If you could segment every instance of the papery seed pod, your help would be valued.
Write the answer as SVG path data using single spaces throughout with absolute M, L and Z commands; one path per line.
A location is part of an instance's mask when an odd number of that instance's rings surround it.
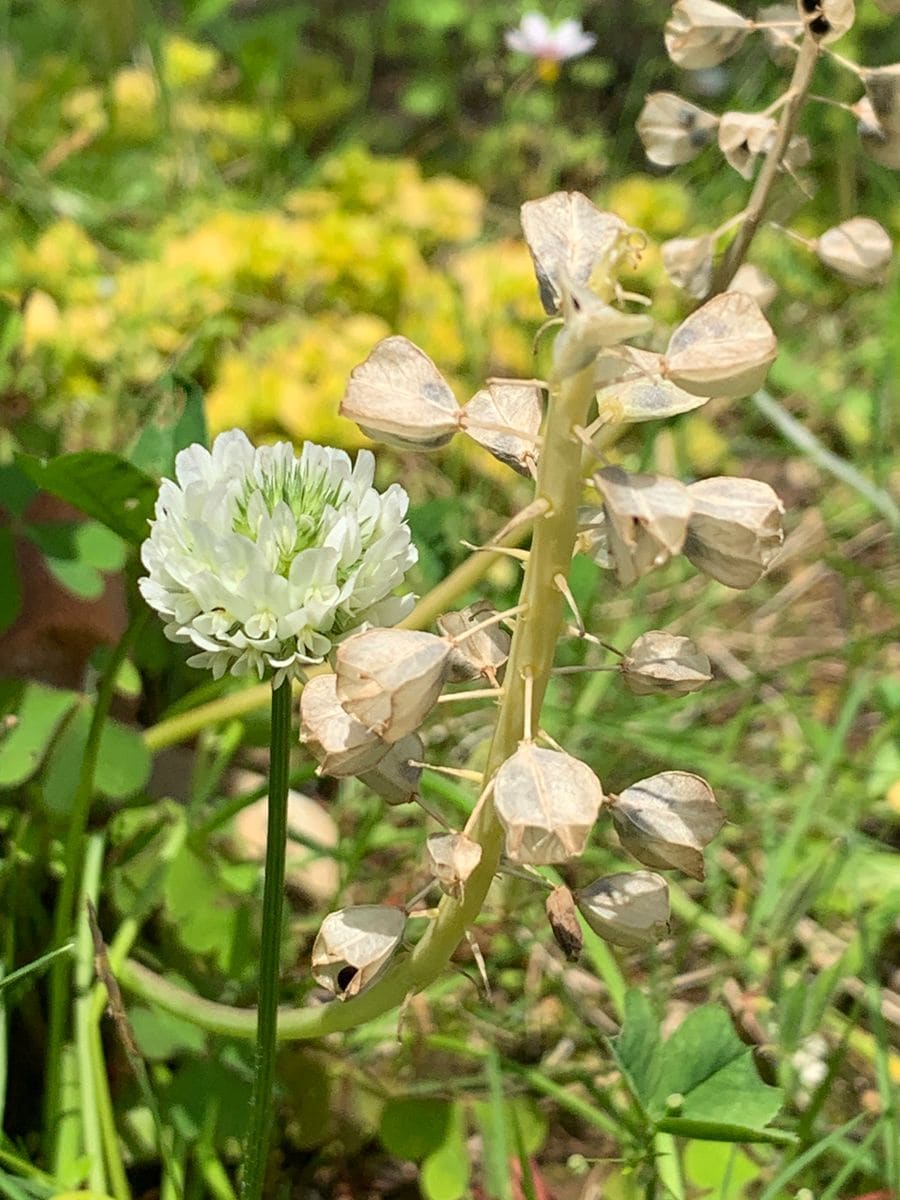
M 589 365 L 601 350 L 618 345 L 630 338 L 651 331 L 654 322 L 648 315 L 623 312 L 603 302 L 589 288 L 563 283 L 563 327 L 557 336 L 553 349 L 553 380 L 557 382 L 567 379 Z
M 341 909 L 326 916 L 315 939 L 311 957 L 312 973 L 318 983 L 340 999 L 346 999 L 356 995 L 380 975 L 400 943 L 406 923 L 406 913 L 401 909 L 393 906 L 365 904 Z
M 872 112 L 876 120 L 886 131 L 897 132 L 900 128 L 900 62 L 883 67 L 863 70 L 861 77 Z
M 502 764 L 494 779 L 493 798 L 497 814 L 506 831 L 505 848 L 507 857 L 513 862 L 540 865 L 559 863 L 579 856 L 583 851 L 604 799 L 601 783 L 588 766 L 564 752 L 539 748 L 523 740 L 515 753 Z
M 710 235 L 696 237 L 670 239 L 662 244 L 661 251 L 664 266 L 672 282 L 691 296 L 698 299 L 703 298 L 709 291 L 713 269 L 714 241 Z
M 578 531 L 572 553 L 583 553 L 603 569 L 613 569 L 615 565 L 609 549 L 606 515 L 602 506 L 580 506 L 578 510 Z
M 885 13 L 889 15 L 896 15 L 900 14 L 900 0 L 875 0 L 876 5 Z
M 735 274 L 729 286 L 729 291 L 741 293 L 747 295 L 752 299 L 764 310 L 775 298 L 777 294 L 777 285 L 771 276 L 752 263 L 743 263 Z
M 684 771 L 667 771 L 636 782 L 614 799 L 612 807 L 613 821 L 623 847 L 645 866 L 678 870 L 698 880 L 704 879 L 703 849 L 719 831 L 724 823 L 724 817 L 707 782 L 699 776 Z
M 769 366 L 777 354 L 777 339 L 756 302 L 743 293 L 727 292 L 716 296 L 687 317 L 672 333 L 664 358 L 664 374 L 677 385 L 696 395 L 736 398 L 748 395 L 758 389 L 764 382 Z
M 561 307 L 563 281 L 582 287 L 588 285 L 597 265 L 612 268 L 628 255 L 630 238 L 634 231 L 615 214 L 598 210 L 583 193 L 560 191 L 540 199 L 524 203 L 520 210 L 523 230 L 533 261 L 542 303 L 548 314 L 555 315 Z
M 854 0 L 798 0 L 798 11 L 811 35 L 820 43 L 829 43 L 837 40 L 850 30 L 855 20 L 855 9 Z
M 700 689 L 713 678 L 709 658 L 686 637 L 669 634 L 663 631 L 648 631 L 635 641 L 619 664 L 624 680 L 630 691 L 637 695 L 664 694 L 672 696 L 684 696 Z
M 893 256 L 893 246 L 889 235 L 879 223 L 867 217 L 854 217 L 825 232 L 816 242 L 816 253 L 821 262 L 850 282 L 863 286 L 882 283 Z
M 628 948 L 638 948 L 654 944 L 668 933 L 669 908 L 668 887 L 665 878 L 648 871 L 635 871 L 614 874 L 600 879 L 575 894 L 576 902 L 581 913 L 592 930 L 605 940 L 613 944 Z
M 653 352 L 631 347 L 626 358 L 616 354 L 599 354 L 595 366 L 597 418 L 609 423 L 630 423 L 666 418 L 696 409 L 707 402 L 709 398 L 690 394 L 662 376 L 662 356 Z
M 668 55 L 676 65 L 691 70 L 715 67 L 732 55 L 740 46 L 752 27 L 751 22 L 733 10 L 712 0 L 678 0 L 665 27 L 665 42 Z
M 417 729 L 436 703 L 446 676 L 448 661 L 452 648 L 444 639 L 419 631 L 378 628 L 354 635 L 339 645 L 335 659 L 336 688 L 338 700 L 348 713 L 389 743 L 395 742 Z
M 426 852 L 428 868 L 440 885 L 443 891 L 458 901 L 462 901 L 466 882 L 481 860 L 482 847 L 463 833 L 437 832 L 428 835 L 426 842 Z
M 529 476 L 534 473 L 538 456 L 538 437 L 543 416 L 542 392 L 535 384 L 493 382 L 477 392 L 463 408 L 461 420 L 464 431 L 499 460 L 523 475 Z
M 731 111 L 721 115 L 718 132 L 718 144 L 727 162 L 744 178 L 748 180 L 752 178 L 757 157 L 767 151 L 776 129 L 775 119 L 761 114 Z
M 796 4 L 777 3 L 758 9 L 756 16 L 757 22 L 763 26 L 764 39 L 771 59 L 778 66 L 791 66 L 797 54 L 792 48 L 803 33 L 803 25 L 798 16 Z M 773 28 L 764 28 L 767 24 Z
M 900 169 L 900 126 L 888 131 L 878 121 L 868 97 L 864 96 L 851 108 L 857 118 L 857 131 L 864 148 L 873 160 L 890 169 Z
M 649 160 L 659 166 L 670 167 L 692 161 L 713 138 L 719 118 L 671 92 L 658 92 L 648 95 L 636 123 L 636 129 Z
M 353 776 L 371 768 L 388 753 L 389 747 L 381 738 L 346 712 L 337 699 L 335 675 L 328 674 L 312 677 L 304 686 L 300 702 L 301 725 L 300 740 L 318 762 L 320 772 L 335 777 Z
M 377 441 L 404 449 L 434 450 L 446 445 L 459 429 L 460 411 L 453 393 L 430 358 L 404 336 L 391 336 L 379 342 L 364 362 L 352 370 L 340 410 L 340 414 L 356 422 L 365 434 Z
M 753 586 L 761 577 L 783 542 L 783 506 L 778 496 L 768 484 L 757 480 L 731 477 L 714 477 L 689 485 L 688 492 L 693 507 L 683 553 L 697 569 L 729 587 L 746 588 Z
M 545 910 L 556 942 L 569 962 L 577 962 L 583 948 L 584 937 L 578 918 L 573 892 L 567 887 L 561 884 L 550 893 L 545 903 Z
M 483 676 L 493 685 L 497 686 L 497 673 L 507 661 L 511 642 L 510 635 L 498 625 L 491 625 L 463 638 L 453 646 L 448 662 L 448 680 L 454 683 Z M 437 618 L 436 623 L 442 634 L 451 639 L 459 638 L 475 625 L 479 624 L 497 611 L 488 601 L 479 601 L 458 611 L 444 614 Z
M 650 474 L 629 474 L 619 467 L 607 467 L 594 474 L 594 482 L 604 501 L 609 549 L 616 567 L 617 577 L 622 586 L 627 586 L 654 568 L 663 565 L 671 556 L 680 552 L 685 538 L 691 509 L 686 487 L 676 480 Z
M 391 805 L 398 805 L 414 801 L 418 795 L 422 768 L 412 764 L 422 761 L 424 750 L 422 739 L 413 732 L 391 745 L 387 753 L 373 768 L 359 775 L 360 782 Z

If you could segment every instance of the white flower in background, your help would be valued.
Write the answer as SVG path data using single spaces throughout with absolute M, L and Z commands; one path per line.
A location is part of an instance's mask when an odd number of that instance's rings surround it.
M 508 48 L 527 55 L 537 60 L 539 76 L 548 82 L 552 82 L 558 75 L 560 63 L 587 53 L 596 44 L 596 36 L 584 31 L 579 21 L 573 19 L 565 20 L 554 28 L 543 14 L 534 12 L 523 15 L 517 28 L 506 32 L 505 41 Z
M 195 444 L 176 456 L 176 482 L 163 479 L 149 536 L 142 546 L 142 561 L 149 574 L 138 582 L 143 598 L 166 619 L 165 634 L 171 641 L 192 643 L 199 651 L 187 661 L 193 666 L 212 669 L 214 676 L 274 673 L 274 684 L 300 675 L 303 665 L 321 662 L 336 638 L 365 625 L 392 625 L 410 610 L 414 597 L 393 594 L 417 556 L 405 518 L 409 497 L 397 483 L 380 495 L 373 487 L 374 457 L 361 449 L 354 466 L 346 452 L 305 443 L 299 458 L 288 443 L 254 448 L 242 431 L 234 430 L 218 435 L 209 451 Z

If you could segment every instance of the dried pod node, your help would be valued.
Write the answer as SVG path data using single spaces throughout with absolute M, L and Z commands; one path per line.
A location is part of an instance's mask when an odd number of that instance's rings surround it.
M 584 939 L 573 894 L 567 886 L 559 885 L 549 895 L 545 904 L 545 909 L 555 941 L 569 962 L 574 962 L 579 959 L 583 946 Z
M 714 251 L 714 241 L 710 235 L 696 237 L 671 239 L 662 244 L 661 251 L 664 267 L 673 283 L 694 298 L 701 299 L 708 293 L 712 278 Z
M 468 436 L 486 449 L 497 459 L 523 475 L 530 476 L 534 473 L 538 455 L 538 437 L 543 417 L 542 391 L 534 384 L 493 382 L 477 392 L 463 408 L 461 417 L 462 427 Z
M 401 941 L 406 922 L 406 913 L 401 909 L 386 905 L 357 905 L 330 913 L 324 920 L 314 942 L 311 959 L 314 978 L 323 987 L 341 1000 L 355 996 L 383 972 Z
M 691 508 L 686 487 L 676 480 L 650 474 L 629 474 L 619 467 L 607 467 L 594 474 L 594 484 L 603 497 L 609 550 L 615 564 L 618 581 L 626 587 L 654 568 L 663 565 L 671 556 L 680 552 L 686 535 Z
M 893 256 L 893 246 L 889 235 L 879 223 L 867 217 L 854 217 L 830 229 L 821 235 L 816 244 L 816 254 L 822 263 L 850 282 L 862 286 L 882 283 Z
M 437 832 L 428 835 L 426 842 L 426 852 L 428 868 L 440 885 L 443 891 L 458 901 L 462 901 L 466 882 L 481 861 L 482 847 L 463 833 Z
M 649 631 L 638 638 L 621 661 L 620 668 L 627 687 L 636 695 L 665 694 L 672 696 L 683 696 L 700 689 L 713 678 L 708 657 L 688 638 L 659 631 Z
M 863 70 L 861 77 L 872 114 L 880 126 L 886 131 L 894 133 L 900 132 L 900 62 L 883 67 Z
M 409 340 L 401 336 L 392 336 L 379 342 L 365 361 L 352 371 L 340 409 L 342 415 L 356 422 L 365 434 L 377 441 L 403 449 L 434 450 L 446 445 L 459 429 L 460 411 L 453 393 L 430 358 Z
M 508 658 L 511 641 L 510 635 L 498 625 L 490 625 L 468 636 L 461 636 L 497 612 L 488 601 L 479 601 L 458 611 L 444 614 L 437 618 L 436 623 L 442 634 L 451 639 L 462 639 L 453 644 L 448 661 L 448 679 L 453 683 L 484 676 L 495 687 L 498 681 L 497 673 L 505 664 Z
M 452 646 L 442 638 L 424 632 L 396 629 L 372 629 L 352 636 L 339 646 L 335 658 L 336 693 L 340 703 L 349 714 L 389 743 L 396 742 L 417 729 L 436 703 L 445 679 Z
M 623 312 L 600 300 L 589 288 L 563 283 L 563 327 L 556 339 L 553 349 L 553 378 L 555 382 L 565 380 L 588 366 L 602 349 L 618 345 L 630 338 L 651 331 L 654 322 L 648 315 Z
M 337 777 L 352 776 L 371 768 L 388 753 L 389 745 L 377 735 L 346 712 L 337 698 L 335 676 L 331 673 L 312 677 L 304 686 L 300 701 L 300 739 L 317 761 L 321 773 Z
M 585 764 L 564 752 L 540 748 L 523 740 L 514 754 L 501 765 L 494 779 L 493 798 L 496 812 L 506 832 L 505 853 L 512 862 L 539 865 L 559 863 L 579 856 L 583 851 L 604 799 L 602 787 L 594 772 Z
M 668 887 L 665 878 L 649 871 L 620 872 L 600 879 L 575 894 L 577 906 L 590 928 L 604 940 L 626 948 L 641 948 L 658 942 L 667 934 L 669 917 Z
M 577 286 L 586 286 L 599 265 L 611 270 L 629 254 L 632 229 L 615 214 L 598 210 L 583 193 L 559 191 L 541 199 L 525 202 L 521 208 L 521 223 L 534 265 L 542 303 L 548 315 L 557 315 L 562 303 L 562 284 L 565 279 Z
M 836 41 L 851 29 L 855 19 L 855 9 L 854 0 L 797 0 L 799 13 L 811 35 L 819 42 L 826 43 Z
M 609 550 L 606 516 L 604 509 L 599 506 L 581 506 L 578 510 L 578 530 L 573 553 L 583 553 L 603 569 L 613 569 L 615 565 Z
M 693 507 L 683 553 L 697 569 L 729 587 L 749 588 L 759 580 L 783 542 L 783 504 L 769 484 L 757 480 L 729 477 L 715 477 L 689 485 L 688 492 Z
M 737 398 L 749 395 L 763 384 L 770 365 L 777 354 L 777 339 L 757 303 L 747 295 L 737 292 L 727 292 L 716 296 L 687 317 L 672 333 L 664 358 L 664 374 L 678 386 L 694 394 L 711 397 Z
M 424 750 L 422 739 L 414 733 L 406 736 L 391 745 L 386 755 L 371 769 L 359 775 L 360 782 L 392 806 L 414 801 L 418 795 L 422 768 L 413 764 L 422 761 Z
M 665 44 L 668 55 L 676 65 L 691 70 L 715 67 L 735 53 L 753 27 L 750 21 L 734 10 L 713 0 L 678 0 L 665 27 Z
M 750 263 L 743 263 L 735 274 L 729 286 L 729 291 L 741 293 L 747 295 L 757 303 L 761 309 L 765 309 L 775 298 L 777 294 L 777 285 L 772 277 L 755 265 Z
M 713 138 L 719 118 L 673 93 L 658 92 L 648 95 L 636 123 L 636 128 L 648 159 L 659 166 L 670 167 L 692 161 Z
M 748 180 L 752 178 L 757 157 L 766 152 L 776 129 L 775 119 L 760 114 L 731 111 L 721 115 L 718 132 L 718 144 L 727 162 L 744 178 Z
M 879 123 L 868 97 L 864 96 L 851 108 L 857 118 L 857 131 L 864 149 L 874 161 L 890 169 L 900 169 L 900 125 L 889 131 Z
M 639 781 L 623 791 L 612 803 L 613 821 L 623 847 L 645 866 L 678 870 L 698 880 L 704 879 L 703 849 L 722 828 L 724 817 L 707 782 L 697 775 L 680 771 L 667 771 Z
M 662 375 L 662 356 L 653 352 L 631 347 L 626 358 L 617 354 L 600 354 L 596 360 L 595 371 L 597 418 L 605 423 L 632 423 L 665 418 L 693 410 L 706 403 L 709 398 L 688 393 Z
M 764 39 L 771 59 L 777 65 L 783 67 L 792 65 L 796 57 L 795 44 L 803 32 L 803 24 L 798 16 L 796 4 L 778 3 L 758 9 L 756 16 L 758 25 L 762 27 Z

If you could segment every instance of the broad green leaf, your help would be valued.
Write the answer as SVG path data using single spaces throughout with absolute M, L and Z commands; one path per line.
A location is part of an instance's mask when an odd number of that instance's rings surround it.
M 688 1180 L 712 1200 L 744 1200 L 748 1194 L 748 1185 L 760 1176 L 762 1168 L 736 1146 L 705 1144 L 691 1142 L 685 1148 L 683 1159 L 684 1172 Z
M 82 561 L 47 557 L 45 561 L 48 570 L 61 586 L 75 595 L 86 600 L 96 600 L 102 595 L 104 588 L 103 576 L 89 564 Z
M 661 1062 L 661 1049 L 659 1024 L 649 1000 L 640 989 L 630 989 L 626 992 L 624 1017 L 620 1033 L 608 1041 L 615 1060 L 632 1094 L 646 1112 L 649 1108 L 655 1093 Z
M 87 521 L 77 525 L 75 532 L 75 543 L 78 557 L 101 572 L 108 573 L 119 571 L 124 567 L 127 559 L 127 548 L 122 538 L 104 525 L 96 521 Z
M 163 891 L 166 912 L 181 945 L 191 953 L 213 956 L 221 969 L 234 971 L 238 939 L 246 936 L 246 929 L 241 919 L 238 898 L 228 892 L 221 877 L 214 872 L 210 864 L 184 845 L 172 860 L 166 875 Z
M 451 1122 L 453 1105 L 448 1101 L 427 1098 L 419 1099 L 397 1098 L 387 1102 L 382 1112 L 379 1130 L 379 1137 L 386 1150 L 398 1158 L 419 1161 L 437 1150 L 447 1137 Z
M 29 478 L 42 489 L 67 502 L 132 543 L 140 543 L 147 536 L 147 522 L 152 514 L 158 488 L 152 478 L 118 455 L 107 452 L 82 451 L 48 459 L 25 455 L 18 456 L 16 462 Z
M 184 406 L 177 420 L 166 426 L 161 426 L 151 421 L 146 424 L 128 456 L 132 464 L 152 475 L 173 478 L 176 455 L 179 451 L 194 443 L 206 446 L 208 442 L 202 391 L 194 381 L 174 375 L 163 381 L 163 386 L 177 387 L 185 393 Z
M 15 463 L 0 465 L 0 509 L 4 509 L 14 516 L 23 516 L 29 504 L 37 492 L 37 488 L 29 478 Z
M 663 1116 L 667 1111 L 667 1098 L 673 1094 L 681 1094 L 686 1101 L 692 1092 L 734 1061 L 750 1054 L 749 1048 L 736 1036 L 727 1011 L 715 1005 L 705 1005 L 690 1012 L 665 1043 L 659 1073 L 650 1106 L 652 1115 Z M 684 1115 L 683 1106 L 678 1115 Z
M 139 734 L 112 720 L 106 720 L 101 734 L 94 779 L 94 791 L 110 799 L 122 800 L 138 791 L 148 780 L 151 767 L 151 756 Z M 82 703 L 67 723 L 49 755 L 42 793 L 43 804 L 48 811 L 61 818 L 69 814 L 78 782 L 93 713 L 92 705 Z
M 13 624 L 20 614 L 22 601 L 18 570 L 15 554 L 13 534 L 9 528 L 0 528 L 0 634 Z
M 245 1136 L 248 1113 L 248 1081 L 220 1061 L 213 1059 L 191 1058 L 177 1068 L 171 1083 L 162 1096 L 162 1106 L 169 1120 L 183 1138 L 190 1142 L 195 1141 L 206 1125 L 211 1100 L 216 1100 L 218 1109 L 217 1140 L 231 1137 L 241 1139 Z
M 466 1130 L 464 1110 L 461 1104 L 457 1103 L 451 1106 L 450 1119 L 442 1145 L 426 1157 L 422 1165 L 420 1177 L 420 1186 L 425 1200 L 460 1200 L 467 1194 L 470 1166 L 466 1144 Z
M 196 1025 L 158 1009 L 152 1009 L 141 1006 L 134 1006 L 129 1009 L 129 1019 L 139 1048 L 144 1057 L 156 1061 L 164 1061 L 185 1053 L 203 1054 L 206 1048 L 206 1035 Z
M 19 786 L 31 777 L 39 767 L 61 723 L 79 699 L 76 693 L 49 688 L 41 684 L 30 684 L 25 687 L 16 715 L 16 724 L 0 741 L 0 788 L 11 788 Z

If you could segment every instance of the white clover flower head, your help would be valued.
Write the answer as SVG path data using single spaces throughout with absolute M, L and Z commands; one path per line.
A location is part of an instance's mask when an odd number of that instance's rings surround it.
M 531 11 L 523 16 L 518 27 L 505 33 L 505 41 L 508 48 L 538 60 L 539 67 L 555 65 L 557 70 L 551 69 L 541 73 L 549 80 L 555 77 L 560 63 L 583 55 L 592 49 L 596 42 L 596 36 L 585 31 L 578 20 L 568 19 L 553 27 L 543 14 Z
M 417 556 L 405 518 L 409 497 L 398 483 L 379 494 L 373 487 L 374 457 L 361 449 L 354 465 L 344 451 L 306 443 L 298 457 L 288 442 L 254 448 L 242 430 L 220 433 L 209 450 L 194 444 L 178 454 L 174 481 L 163 479 L 149 536 L 142 546 L 142 561 L 148 574 L 137 582 L 144 599 L 166 620 L 165 635 L 172 641 L 193 644 L 199 651 L 187 661 L 193 666 L 212 669 L 214 676 L 274 673 L 273 684 L 299 676 L 304 665 L 321 662 L 337 638 L 368 625 L 393 625 L 410 610 L 414 597 L 393 594 Z

